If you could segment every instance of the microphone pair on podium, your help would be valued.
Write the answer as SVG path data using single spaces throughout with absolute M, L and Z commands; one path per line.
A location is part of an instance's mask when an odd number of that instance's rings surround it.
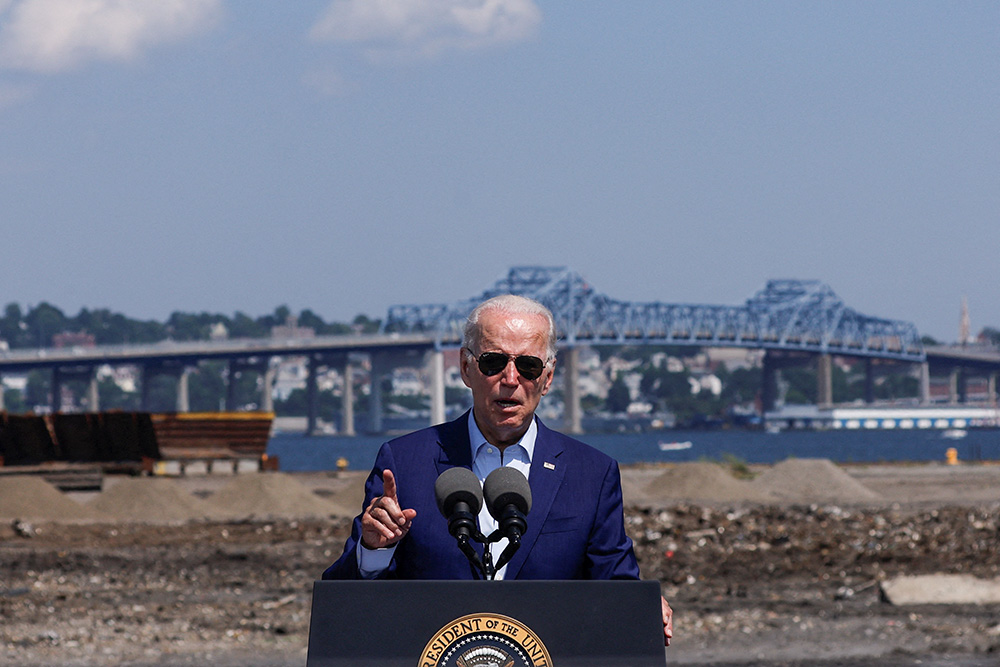
M 531 506 L 531 491 L 527 478 L 519 471 L 510 467 L 500 467 L 489 474 L 481 486 L 476 474 L 467 468 L 455 467 L 444 471 L 435 482 L 435 495 L 439 509 L 448 522 L 448 529 L 471 564 L 474 577 L 493 580 L 498 570 L 508 562 L 520 546 L 521 535 L 526 531 L 526 518 Z M 498 523 L 498 528 L 487 537 L 478 530 L 476 519 L 483 505 L 484 497 L 488 511 Z M 504 538 L 508 538 L 508 543 L 494 565 L 489 545 Z M 472 544 L 473 540 L 485 545 L 482 559 Z

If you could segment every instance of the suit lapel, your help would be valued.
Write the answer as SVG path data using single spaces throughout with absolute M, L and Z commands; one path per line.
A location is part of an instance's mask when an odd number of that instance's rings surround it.
M 541 422 L 537 420 L 538 430 L 529 475 L 529 485 L 531 489 L 532 505 L 527 517 L 527 531 L 522 537 L 521 546 L 509 563 L 504 578 L 510 580 L 516 579 L 533 546 L 548 515 L 565 473 L 565 465 L 560 465 L 559 458 L 562 454 L 563 450 L 551 433 Z
M 458 467 L 472 468 L 472 462 L 471 446 L 467 420 L 471 418 L 471 411 L 467 411 L 462 417 L 441 425 L 438 429 L 438 456 L 435 463 L 437 477 L 441 475 L 446 469 Z M 477 542 L 473 542 L 473 547 L 479 555 L 483 557 L 483 546 Z M 448 541 L 453 541 L 449 536 Z
M 438 429 L 438 444 L 440 448 L 435 463 L 438 476 L 449 468 L 458 466 L 472 468 L 471 447 L 468 432 L 468 418 L 470 413 L 466 412 L 463 416 L 453 421 L 441 425 Z

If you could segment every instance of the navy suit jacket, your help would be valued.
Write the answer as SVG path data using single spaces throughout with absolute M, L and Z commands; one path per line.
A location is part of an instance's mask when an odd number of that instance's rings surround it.
M 544 427 L 540 420 L 529 476 L 532 502 L 520 548 L 508 564 L 505 579 L 639 579 L 639 571 L 631 541 L 625 533 L 620 473 L 616 460 L 585 444 Z M 381 473 L 388 468 L 394 473 L 400 506 L 417 510 L 409 531 L 397 545 L 391 565 L 381 577 L 407 579 L 473 579 L 471 566 L 448 531 L 447 522 L 437 507 L 433 483 L 444 470 L 457 466 L 472 468 L 472 457 L 468 431 L 468 412 L 459 419 L 406 435 L 383 444 L 367 481 L 363 508 L 383 491 Z M 359 579 L 356 551 L 361 532 L 361 516 L 357 516 L 342 557 L 322 574 L 324 579 Z

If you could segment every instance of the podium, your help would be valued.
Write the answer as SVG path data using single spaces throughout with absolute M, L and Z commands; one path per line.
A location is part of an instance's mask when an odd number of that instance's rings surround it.
M 307 667 L 493 667 L 661 667 L 665 666 L 659 583 L 654 581 L 374 581 L 316 581 L 314 585 L 308 649 Z

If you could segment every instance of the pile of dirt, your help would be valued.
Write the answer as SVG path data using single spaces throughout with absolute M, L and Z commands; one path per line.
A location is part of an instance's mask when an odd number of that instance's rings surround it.
M 183 490 L 174 480 L 163 478 L 123 478 L 116 481 L 88 505 L 118 521 L 136 521 L 148 523 L 167 523 L 206 519 L 221 519 L 227 516 L 225 512 Z
M 367 475 L 356 475 L 347 480 L 345 484 L 336 490 L 327 498 L 327 502 L 331 505 L 334 515 L 342 517 L 348 517 L 352 518 L 361 512 L 364 498 Z
M 753 484 L 763 491 L 771 494 L 784 502 L 809 503 L 821 502 L 850 503 L 861 503 L 881 500 L 881 496 L 858 481 L 828 459 L 787 459 L 770 468 L 754 480 Z
M 40 477 L 29 475 L 0 475 L 0 519 L 16 519 L 40 521 L 90 521 L 106 519 L 98 510 L 77 503 Z
M 338 515 L 338 508 L 318 496 L 307 487 L 286 473 L 269 473 L 262 474 L 238 476 L 206 500 L 232 517 L 247 518 L 295 518 L 326 517 Z
M 676 464 L 648 482 L 642 494 L 651 502 L 659 502 L 683 500 L 687 501 L 764 503 L 775 500 L 775 496 L 765 489 L 750 482 L 737 479 L 718 464 L 702 462 Z

